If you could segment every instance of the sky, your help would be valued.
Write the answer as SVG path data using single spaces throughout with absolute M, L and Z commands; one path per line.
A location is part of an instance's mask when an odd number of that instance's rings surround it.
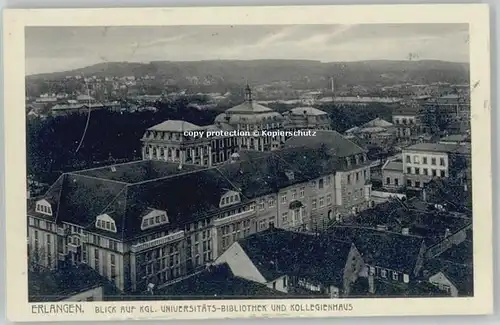
M 197 61 L 202 60 L 235 59 L 245 60 L 260 59 L 300 59 L 317 60 L 325 62 L 371 60 L 408 60 L 411 53 L 412 59 L 433 59 L 457 62 L 469 62 L 468 33 L 468 24 L 368 24 L 363 25 L 278 25 L 190 26 L 134 27 L 27 27 L 25 31 L 26 49 L 26 75 L 76 69 L 103 62 Z

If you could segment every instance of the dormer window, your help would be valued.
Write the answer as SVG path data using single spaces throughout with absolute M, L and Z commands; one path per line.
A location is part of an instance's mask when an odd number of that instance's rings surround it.
M 220 207 L 224 207 L 227 206 L 241 202 L 240 194 L 238 192 L 234 191 L 228 191 L 228 192 L 224 194 L 221 198 L 220 203 Z
M 108 214 L 105 214 L 97 216 L 95 226 L 99 229 L 112 232 L 117 232 L 115 221 Z
M 39 213 L 46 215 L 51 216 L 53 215 L 51 204 L 46 200 L 43 199 L 36 202 L 35 212 Z
M 166 211 L 158 210 L 154 209 L 150 209 L 150 212 L 143 216 L 141 226 L 141 230 L 144 230 L 161 225 L 168 224 L 169 220 Z

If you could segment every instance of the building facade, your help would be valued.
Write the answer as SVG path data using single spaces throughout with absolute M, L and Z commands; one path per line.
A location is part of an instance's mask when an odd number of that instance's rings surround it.
M 214 168 L 192 165 L 182 166 L 164 161 L 146 160 L 64 174 L 56 181 L 45 195 L 29 201 L 28 218 L 28 235 L 32 264 L 50 268 L 57 268 L 64 264 L 76 264 L 85 263 L 113 282 L 121 290 L 129 292 L 144 291 L 151 285 L 161 287 L 199 270 L 222 254 L 234 242 L 273 226 L 291 230 L 309 232 L 326 226 L 329 222 L 346 217 L 355 217 L 358 211 L 370 206 L 369 162 L 363 150 L 333 131 L 323 131 L 325 142 L 319 147 L 293 147 L 301 142 L 287 140 L 288 148 L 265 153 L 245 160 L 231 161 Z

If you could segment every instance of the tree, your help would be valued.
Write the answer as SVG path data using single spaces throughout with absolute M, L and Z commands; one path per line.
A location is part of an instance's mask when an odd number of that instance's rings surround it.
M 46 251 L 44 247 L 36 246 L 35 246 L 30 243 L 28 245 L 28 268 L 30 271 L 37 272 L 41 272 L 46 269 L 46 263 L 47 255 Z

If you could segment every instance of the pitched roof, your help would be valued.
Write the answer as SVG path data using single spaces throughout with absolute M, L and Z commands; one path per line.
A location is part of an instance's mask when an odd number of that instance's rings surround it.
M 179 132 L 185 131 L 198 130 L 203 128 L 199 126 L 186 121 L 178 120 L 168 120 L 153 126 L 147 130 L 154 131 Z
M 52 204 L 53 219 L 76 224 L 93 231 L 104 232 L 94 227 L 96 216 L 106 213 L 115 221 L 117 233 L 105 232 L 105 235 L 125 240 L 144 235 L 151 231 L 172 231 L 189 223 L 225 210 L 219 208 L 220 196 L 228 190 L 240 192 L 243 196 L 243 203 L 260 196 L 272 193 L 294 184 L 308 181 L 344 168 L 344 164 L 325 148 L 290 148 L 265 154 L 249 155 L 246 159 L 210 168 L 205 168 L 198 166 L 185 165 L 180 171 L 177 164 L 160 161 L 140 161 L 63 174 L 52 186 L 43 197 Z M 141 216 L 149 208 L 167 211 L 170 223 L 143 231 L 140 230 Z M 28 214 L 48 218 L 35 211 L 34 201 L 29 201 Z
M 252 298 L 256 299 L 281 297 L 287 295 L 278 291 L 269 289 L 265 285 L 234 276 L 228 265 L 224 263 L 219 265 L 210 266 L 205 270 L 191 277 L 156 291 L 153 297 L 156 300 L 160 299 L 179 300 L 216 299 L 245 299 Z
M 29 302 L 55 301 L 59 301 L 97 287 L 107 285 L 108 281 L 102 277 L 93 269 L 85 264 L 81 264 L 77 266 L 64 268 L 59 270 L 42 272 L 43 273 L 33 272 L 28 272 Z
M 409 274 L 413 273 L 416 265 L 423 242 L 422 238 L 377 230 L 373 229 L 348 226 L 337 226 L 330 228 L 329 232 L 335 239 L 353 242 L 359 250 L 367 264 L 381 267 Z
M 446 277 L 458 290 L 460 296 L 472 296 L 474 291 L 473 286 L 474 282 L 473 277 L 473 268 L 471 265 L 461 264 L 441 259 L 442 258 L 433 258 L 435 259 L 428 260 L 423 267 L 423 269 L 428 271 L 430 276 L 434 275 L 440 272 L 442 272 Z
M 244 238 L 238 242 L 250 259 L 267 281 L 272 281 L 284 275 L 290 276 L 295 275 L 325 284 L 342 285 L 344 270 L 348 255 L 353 246 L 350 242 L 333 240 L 327 237 L 320 237 L 273 228 Z
M 403 149 L 405 151 L 424 151 L 429 152 L 452 153 L 459 153 L 461 152 L 466 153 L 467 150 L 464 145 L 459 144 L 443 143 L 418 143 Z
M 403 172 L 403 164 L 402 160 L 390 160 L 392 161 L 387 161 L 385 165 L 381 168 L 384 170 L 398 171 Z
M 393 126 L 393 124 L 381 118 L 376 118 L 366 123 L 361 126 L 363 128 L 374 127 L 378 127 L 385 128 Z
M 253 100 L 247 100 L 242 103 L 226 110 L 225 112 L 228 113 L 255 113 L 270 112 L 274 111 L 271 108 L 264 106 Z
M 342 134 L 332 130 L 321 130 L 316 132 L 316 136 L 298 136 L 288 139 L 285 143 L 285 148 L 301 148 L 305 147 L 312 148 L 320 148 L 321 146 L 325 146 L 332 150 L 337 157 L 345 157 L 357 154 L 365 153 L 365 150 L 353 142 L 344 137 Z
M 296 107 L 290 110 L 291 115 L 292 114 L 297 115 L 327 115 L 327 113 L 323 111 L 313 107 Z

